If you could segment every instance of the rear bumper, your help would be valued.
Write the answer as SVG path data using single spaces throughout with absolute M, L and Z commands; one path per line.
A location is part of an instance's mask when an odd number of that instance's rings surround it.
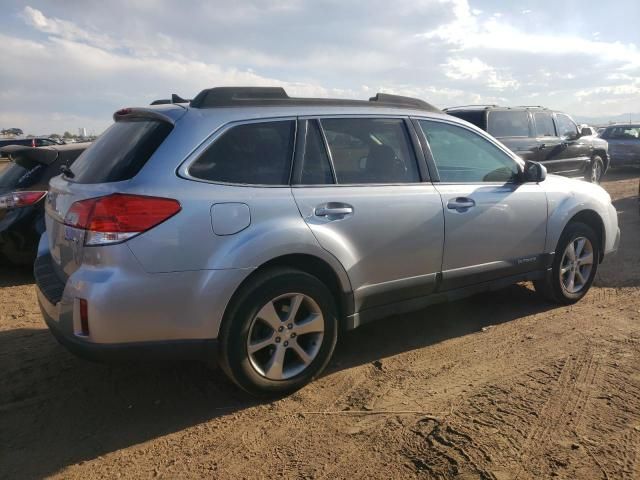
M 97 344 L 81 339 L 70 330 L 49 315 L 41 302 L 39 294 L 39 302 L 45 322 L 52 334 L 60 344 L 72 353 L 82 358 L 93 361 L 104 362 L 153 361 L 198 360 L 216 362 L 218 343 L 216 339 L 169 341 L 139 342 L 118 344 Z
M 94 360 L 148 360 L 200 359 L 213 361 L 216 357 L 218 331 L 229 297 L 248 272 L 235 270 L 215 271 L 179 272 L 160 274 L 149 274 L 139 269 L 136 262 L 130 261 L 126 269 L 92 265 L 79 267 L 65 282 L 56 273 L 49 252 L 41 252 L 34 269 L 38 302 L 46 324 L 60 343 L 77 355 Z M 80 317 L 80 298 L 87 301 L 89 334 L 84 333 Z

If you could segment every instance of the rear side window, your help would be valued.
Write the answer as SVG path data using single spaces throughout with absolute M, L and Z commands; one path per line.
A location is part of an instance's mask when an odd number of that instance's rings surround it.
M 257 185 L 288 185 L 292 158 L 295 129 L 295 122 L 291 120 L 250 123 L 232 127 L 221 135 L 189 168 L 189 173 L 192 177 L 215 182 Z
M 72 170 L 74 176 L 71 180 L 78 183 L 104 183 L 128 180 L 136 175 L 166 138 L 172 129 L 170 124 L 153 120 L 139 119 L 135 120 L 116 122 L 110 127 L 73 163 Z
M 486 131 L 486 119 L 485 110 L 471 110 L 467 111 L 452 111 L 447 113 L 451 115 L 466 121 Z
M 420 181 L 417 164 L 403 119 L 367 118 L 343 119 L 322 119 L 321 124 L 326 136 L 338 183 L 343 184 L 367 184 L 412 183 Z
M 488 132 L 497 137 L 529 137 L 529 126 L 528 115 L 526 111 L 498 111 L 491 111 L 488 116 Z
M 628 140 L 638 140 L 640 137 L 640 127 L 622 126 L 617 127 L 609 127 L 603 135 L 602 134 L 603 138 L 615 139 Z
M 556 136 L 555 129 L 551 113 L 547 112 L 535 112 L 534 115 L 535 126 L 536 132 L 536 136 L 540 137 L 551 136 Z

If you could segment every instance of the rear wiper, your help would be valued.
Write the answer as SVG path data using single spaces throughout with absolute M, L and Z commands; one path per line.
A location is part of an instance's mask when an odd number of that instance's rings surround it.
M 63 164 L 63 165 L 60 166 L 60 169 L 64 176 L 65 176 L 68 178 L 73 178 L 76 176 L 75 175 L 72 171 L 68 165 Z

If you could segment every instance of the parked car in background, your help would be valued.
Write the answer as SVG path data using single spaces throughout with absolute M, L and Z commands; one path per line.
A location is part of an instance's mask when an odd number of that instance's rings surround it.
M 597 130 L 593 127 L 590 126 L 586 124 L 581 124 L 580 127 L 580 131 L 583 137 L 584 136 L 598 136 L 599 134 Z
M 76 144 L 72 145 L 61 145 L 38 148 L 13 145 L 1 148 L 1 152 L 9 157 L 10 163 L 0 170 L 0 263 L 30 265 L 34 261 L 40 236 L 44 230 L 44 204 L 43 200 L 47 193 L 49 180 L 53 177 L 60 174 L 62 165 L 70 165 L 86 148 L 89 144 Z
M 606 141 L 592 135 L 586 136 L 578 127 L 569 115 L 541 107 L 501 107 L 494 105 L 448 107 L 445 112 L 469 122 L 488 132 L 525 160 L 539 161 L 547 168 L 548 172 L 568 176 L 581 176 L 592 183 L 599 183 L 609 165 L 608 146 Z
M 627 124 L 615 124 L 607 127 L 601 135 L 609 144 L 609 153 L 611 166 L 621 166 L 625 165 L 634 166 L 640 166 L 640 123 L 631 123 Z
M 7 146 L 12 145 L 16 145 L 34 147 L 38 147 L 59 145 L 62 143 L 52 138 L 46 137 L 32 137 L 30 138 L 4 138 L 0 139 L 0 158 L 7 159 L 7 154 L 2 152 L 1 148 Z
M 296 390 L 320 374 L 331 357 L 339 332 L 378 319 L 530 279 L 543 296 L 565 305 L 585 296 L 605 255 L 616 250 L 619 238 L 616 212 L 607 193 L 597 185 L 551 175 L 539 163 L 523 161 L 488 134 L 417 99 L 380 94 L 368 101 L 291 98 L 281 88 L 215 88 L 204 90 L 189 103 L 119 109 L 113 125 L 73 164 L 69 173 L 52 179 L 46 206 L 46 233 L 42 238 L 34 269 L 41 312 L 53 334 L 72 351 L 93 358 L 141 357 L 144 353 L 217 359 L 228 376 L 242 388 L 257 395 L 278 395 Z

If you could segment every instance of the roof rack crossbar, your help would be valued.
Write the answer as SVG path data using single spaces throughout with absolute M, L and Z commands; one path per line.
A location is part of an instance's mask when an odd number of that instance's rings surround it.
M 441 112 L 436 107 L 422 100 L 410 97 L 380 93 L 366 101 L 362 100 L 335 99 L 325 98 L 305 98 L 289 97 L 283 88 L 279 87 L 216 87 L 201 91 L 190 103 L 190 107 L 201 108 L 255 106 L 281 106 L 292 105 L 309 106 L 313 105 L 332 106 L 365 106 L 398 107 L 410 108 L 435 112 Z

